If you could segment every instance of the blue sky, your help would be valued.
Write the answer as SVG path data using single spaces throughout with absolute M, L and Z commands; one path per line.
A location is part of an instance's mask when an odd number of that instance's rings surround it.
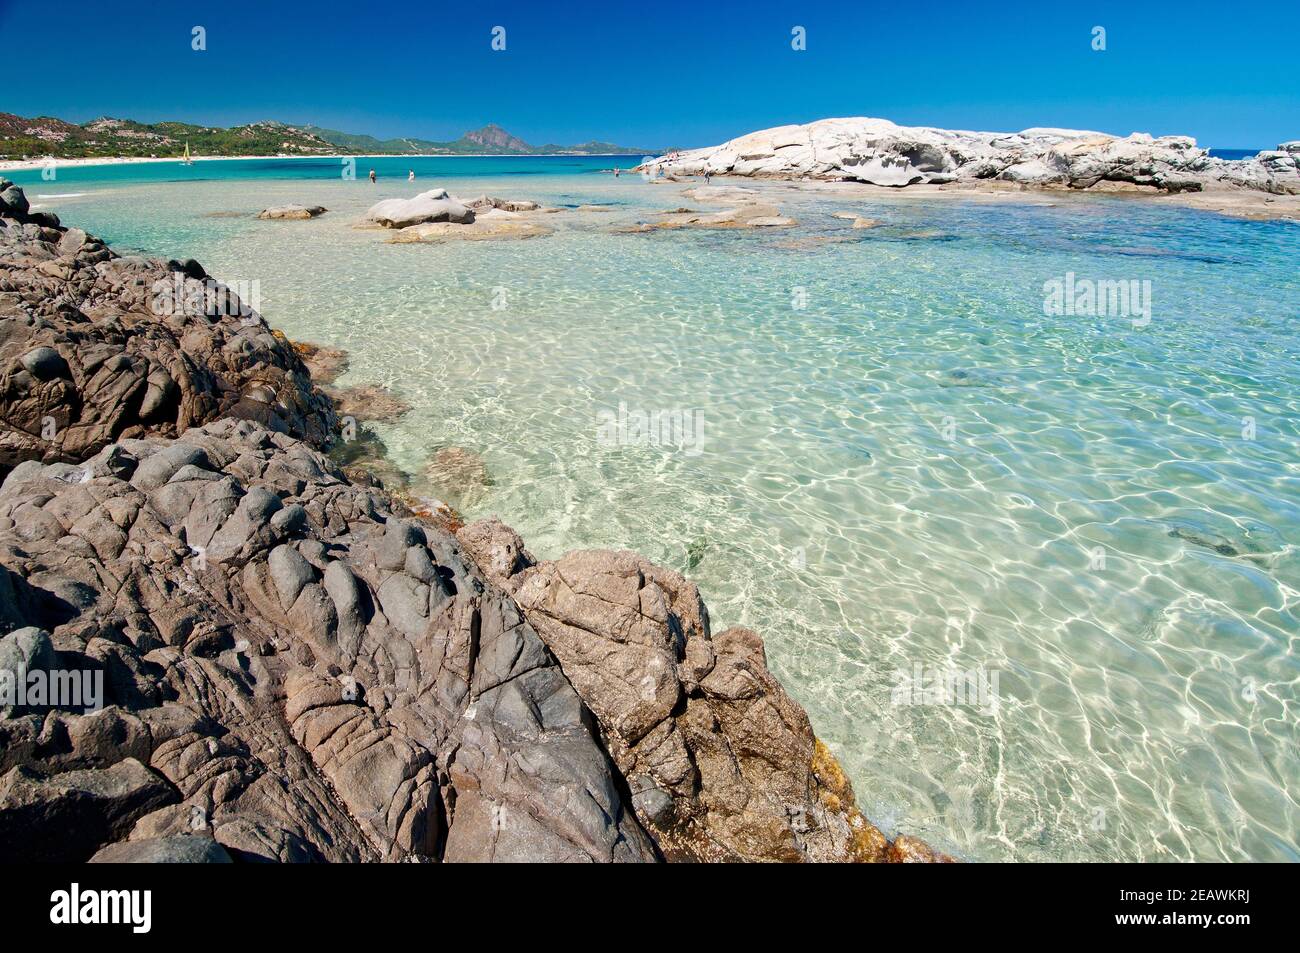
M 446 140 L 492 120 L 533 143 L 606 139 L 634 148 L 708 145 L 754 129 L 830 116 L 875 115 L 906 124 L 1005 130 L 1048 124 L 1118 133 L 1191 134 L 1206 146 L 1259 148 L 1300 137 L 1300 70 L 1296 70 L 1300 2 L 1236 8 L 1190 0 L 1176 4 L 1093 3 L 992 5 L 951 0 L 707 3 L 388 0 L 384 3 L 210 0 L 0 0 L 0 35 L 7 50 L 23 49 L 0 85 L 0 111 L 77 120 L 109 114 L 148 121 L 170 118 L 225 126 L 269 117 L 383 136 L 410 135 Z M 490 49 L 492 26 L 506 27 L 506 51 Z M 791 50 L 791 28 L 806 27 L 807 50 Z M 191 28 L 207 30 L 207 51 L 191 50 Z M 1106 51 L 1091 50 L 1092 27 L 1106 28 Z

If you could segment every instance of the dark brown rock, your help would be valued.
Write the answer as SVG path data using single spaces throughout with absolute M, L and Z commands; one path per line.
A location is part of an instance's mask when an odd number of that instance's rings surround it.
M 595 551 L 570 553 L 556 561 L 536 564 L 517 535 L 498 521 L 480 521 L 460 529 L 458 539 L 491 580 L 513 595 L 526 617 L 559 660 L 564 673 L 597 719 L 606 747 L 629 784 L 638 816 L 669 860 L 889 861 L 888 840 L 858 811 L 849 782 L 827 748 L 816 739 L 806 715 L 769 671 L 761 638 L 749 630 L 733 628 L 712 636 L 706 609 L 694 584 L 629 552 Z
M 62 818 L 79 811 L 87 817 L 60 856 L 83 861 L 108 844 L 203 833 L 239 860 L 653 860 L 656 850 L 625 802 L 624 786 L 591 728 L 591 716 L 513 600 L 481 575 L 450 533 L 416 519 L 398 519 L 384 495 L 356 486 L 308 445 L 248 421 L 224 420 L 187 431 L 182 441 L 126 440 L 106 448 L 82 467 L 24 462 L 0 487 L 0 558 L 9 582 L 64 594 L 59 601 L 17 598 L 16 622 L 47 628 L 64 664 L 104 668 L 107 710 L 91 715 L 50 713 L 0 721 L 0 740 L 14 761 L 0 792 L 0 859 L 27 858 Z M 70 469 L 93 474 L 85 482 L 64 479 Z
M 0 781 L 0 852 L 8 862 L 61 862 L 85 860 L 102 844 L 125 836 L 139 818 L 178 799 L 176 792 L 159 776 L 131 757 L 103 770 L 73 770 L 47 776 L 28 766 L 13 767 Z
M 112 844 L 99 851 L 91 858 L 90 863 L 209 863 L 228 864 L 233 862 L 228 852 L 210 836 L 196 835 L 174 835 L 167 837 L 151 838 L 137 841 Z
M 307 370 L 290 345 L 227 288 L 209 279 L 197 263 L 167 263 L 157 259 L 121 258 L 81 230 L 44 227 L 0 217 L 0 420 L 0 476 L 24 460 L 80 462 L 119 439 L 154 435 L 171 437 L 221 416 L 246 417 L 324 447 L 335 432 L 335 415 L 328 399 L 312 386 Z

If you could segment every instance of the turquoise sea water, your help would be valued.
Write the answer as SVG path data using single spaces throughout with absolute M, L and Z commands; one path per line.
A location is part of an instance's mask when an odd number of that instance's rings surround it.
M 344 346 L 352 356 L 345 383 L 383 383 L 414 406 L 399 422 L 378 427 L 397 462 L 420 482 L 436 449 L 459 446 L 483 457 L 491 485 L 455 500 L 470 517 L 495 513 L 517 528 L 540 558 L 587 546 L 630 547 L 697 580 L 717 628 L 743 623 L 764 634 L 771 664 L 847 767 L 867 815 L 973 860 L 1299 860 L 1300 624 L 1300 226 L 1244 221 L 1117 198 L 925 199 L 775 183 L 754 186 L 801 225 L 789 230 L 618 233 L 666 208 L 706 208 L 677 186 L 595 173 L 629 158 L 359 160 L 357 181 L 342 180 L 338 159 L 59 169 L 55 181 L 9 172 L 36 202 L 128 251 L 197 258 L 223 280 L 259 282 L 261 312 L 292 338 Z M 485 193 L 565 208 L 545 220 L 555 234 L 527 241 L 394 245 L 351 224 L 373 201 L 438 186 L 467 197 Z M 1150 282 L 1150 319 L 1044 313 L 1044 283 L 1065 278 Z M 618 409 L 690 421 L 690 446 L 609 445 L 601 434 Z M 915 670 L 958 671 L 995 690 L 996 703 L 934 704 L 899 691 Z M 310 222 L 256 222 L 259 208 L 289 202 L 326 205 L 331 212 Z M 859 231 L 833 213 L 854 212 L 883 224 Z

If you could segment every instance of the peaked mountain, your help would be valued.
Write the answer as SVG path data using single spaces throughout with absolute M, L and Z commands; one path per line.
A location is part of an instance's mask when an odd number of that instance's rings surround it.
M 467 141 L 483 146 L 510 152 L 525 152 L 530 151 L 534 148 L 521 139 L 512 135 L 495 123 L 490 123 L 481 129 L 472 131 L 466 132 L 462 138 Z
M 577 145 L 547 144 L 535 147 L 494 123 L 490 123 L 480 129 L 468 131 L 455 141 L 438 141 L 409 137 L 381 140 L 371 136 L 347 133 L 308 125 L 299 128 L 347 150 L 360 154 L 445 154 L 459 155 L 480 154 L 509 154 L 526 155 L 551 154 L 602 155 L 606 154 L 635 155 L 659 154 L 661 150 L 627 147 L 607 142 L 593 141 Z

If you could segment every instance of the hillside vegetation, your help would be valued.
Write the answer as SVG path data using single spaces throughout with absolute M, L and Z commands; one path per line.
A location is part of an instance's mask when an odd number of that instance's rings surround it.
M 0 158 L 181 157 L 187 143 L 193 156 L 446 154 L 451 155 L 496 154 L 647 154 L 649 150 L 628 148 L 598 141 L 575 146 L 555 145 L 533 146 L 494 124 L 464 134 L 459 140 L 443 142 L 413 138 L 381 140 L 368 135 L 348 133 L 309 125 L 299 126 L 268 120 L 229 128 L 205 126 L 179 122 L 142 123 L 131 120 L 104 117 L 80 125 L 51 117 L 27 118 L 0 112 Z

